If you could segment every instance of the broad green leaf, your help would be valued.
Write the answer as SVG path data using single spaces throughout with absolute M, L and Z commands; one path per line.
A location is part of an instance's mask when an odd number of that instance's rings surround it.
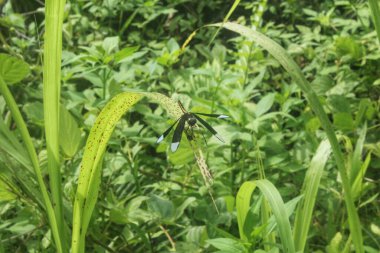
M 207 230 L 205 226 L 193 226 L 188 229 L 188 233 L 186 235 L 186 241 L 192 242 L 197 244 L 199 245 L 203 245 L 206 240 L 208 239 L 208 235 Z
M 175 213 L 175 217 L 176 219 L 180 218 L 183 214 L 184 210 L 192 203 L 197 200 L 196 199 L 195 197 L 190 197 L 186 199 L 180 206 L 176 208 Z
M 118 46 L 120 40 L 118 36 L 113 36 L 115 37 L 108 37 L 104 39 L 102 46 L 105 51 L 106 55 L 108 55 L 112 53 L 113 51 L 117 50 Z
M 160 218 L 166 220 L 172 219 L 174 215 L 174 206 L 172 202 L 168 200 L 162 198 L 156 195 L 153 195 L 153 193 L 147 201 L 148 206 L 150 210 L 159 215 Z
M 35 228 L 36 230 L 36 226 L 32 224 L 27 220 L 22 220 L 24 221 L 17 222 L 12 225 L 6 229 L 12 233 L 20 235 L 32 232 Z
M 272 93 L 270 94 L 268 94 L 262 98 L 259 102 L 256 107 L 255 113 L 256 117 L 259 117 L 268 111 L 272 106 L 274 102 L 274 94 Z
M 330 105 L 332 109 L 332 111 L 336 112 L 340 112 L 351 113 L 350 104 L 350 103 L 347 98 L 341 95 L 332 95 L 328 97 L 328 102 Z
M 114 222 L 118 224 L 137 224 L 140 222 L 146 222 L 152 218 L 150 213 L 147 212 L 140 208 L 141 204 L 150 198 L 144 196 L 140 196 L 130 200 L 126 207 L 117 207 L 111 208 L 109 215 L 110 221 Z
M 317 131 L 321 126 L 320 122 L 317 117 L 314 117 L 312 118 L 307 121 L 305 126 L 306 130 L 310 131 L 311 133 L 315 133 L 315 131 Z
M 352 60 L 358 60 L 363 56 L 364 52 L 363 48 L 360 44 L 355 41 L 353 37 L 346 36 L 344 37 L 338 37 L 335 42 L 336 51 L 339 57 L 349 56 Z
M 43 126 L 44 124 L 44 117 L 43 104 L 40 102 L 35 102 L 31 103 L 28 103 L 23 106 L 23 110 L 29 120 L 33 123 L 39 126 Z
M 63 106 L 61 106 L 60 111 L 60 121 L 59 142 L 60 146 L 63 152 L 67 158 L 70 158 L 74 156 L 78 150 L 81 143 L 81 131 L 78 126 L 74 118 L 67 109 Z
M 133 47 L 129 47 L 123 48 L 123 49 L 119 51 L 114 54 L 114 60 L 117 62 L 119 62 L 126 58 L 130 56 L 139 49 L 139 46 L 135 46 Z
M 210 244 L 221 251 L 218 252 L 231 253 L 243 253 L 247 252 L 247 251 L 243 245 L 238 241 L 228 238 L 218 238 L 216 239 L 210 239 L 206 242 Z
M 315 11 L 310 9 L 305 8 L 301 10 L 303 11 L 303 12 L 308 15 L 314 17 L 318 15 L 319 14 Z
M 22 60 L 16 57 L 1 53 L 0 54 L 0 74 L 7 85 L 14 84 L 20 81 L 26 77 L 29 73 L 30 69 L 28 64 Z
M 314 90 L 317 94 L 318 95 L 323 95 L 334 86 L 334 80 L 329 76 L 322 76 L 320 75 L 316 77 L 311 84 Z
M 334 123 L 335 126 L 339 129 L 343 131 L 349 131 L 354 129 L 354 122 L 352 117 L 350 113 L 342 112 L 338 112 L 333 115 Z

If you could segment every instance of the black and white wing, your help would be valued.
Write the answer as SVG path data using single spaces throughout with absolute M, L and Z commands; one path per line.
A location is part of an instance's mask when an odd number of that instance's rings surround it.
M 222 142 L 224 143 L 224 141 L 221 136 L 217 133 L 217 131 L 213 128 L 204 120 L 202 118 L 195 114 L 193 114 L 196 119 L 208 130 L 217 138 Z M 202 113 L 201 115 L 203 115 Z
M 178 149 L 182 137 L 182 133 L 184 129 L 187 118 L 188 117 L 182 116 L 180 119 L 178 124 L 174 132 L 172 141 L 171 146 L 171 151 L 174 152 Z
M 156 143 L 160 143 L 171 131 L 173 128 L 181 118 L 181 117 L 179 118 L 165 131 L 158 139 Z
M 229 116 L 221 114 L 214 114 L 198 113 L 192 113 L 195 114 L 204 116 L 218 118 L 220 119 L 229 118 Z

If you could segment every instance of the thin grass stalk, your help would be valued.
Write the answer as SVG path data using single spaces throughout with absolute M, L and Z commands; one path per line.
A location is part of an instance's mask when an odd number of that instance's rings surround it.
M 56 251 L 60 253 L 64 252 L 62 249 L 62 245 L 57 223 L 53 207 L 48 194 L 43 178 L 39 164 L 37 155 L 31 137 L 17 105 L 12 95 L 7 86 L 3 80 L 0 75 L 0 92 L 3 96 L 11 112 L 12 116 L 19 131 L 21 135 L 22 139 L 24 143 L 33 167 L 42 195 L 45 206 L 45 208 L 48 218 L 55 243 Z
M 62 36 L 62 29 L 64 10 L 65 0 L 47 0 L 45 3 L 45 31 L 43 79 L 44 118 L 48 161 L 48 170 L 54 210 L 61 239 L 61 241 L 66 243 L 65 236 L 62 197 L 62 189 L 60 169 L 59 148 L 59 109 L 60 93 L 61 71 Z M 63 247 L 64 252 L 67 252 L 66 248 L 64 243 Z
M 224 16 L 223 23 L 227 22 L 229 18 L 233 13 L 237 7 L 240 2 L 240 0 L 235 0 L 229 11 L 225 17 Z M 222 27 L 221 25 L 216 32 L 214 34 L 208 45 L 209 48 L 210 46 L 219 32 Z
M 325 131 L 332 148 L 332 151 L 341 177 L 344 194 L 344 198 L 348 214 L 348 218 L 350 230 L 355 247 L 356 252 L 360 253 L 364 252 L 361 226 L 358 214 L 353 199 L 351 185 L 346 171 L 343 153 L 341 152 L 339 144 L 332 125 L 325 112 L 316 94 L 298 66 L 294 61 L 281 46 L 271 39 L 262 34 L 252 30 L 244 26 L 233 23 L 227 22 L 223 24 L 214 24 L 211 26 L 223 26 L 230 30 L 253 39 L 257 43 L 271 54 L 285 69 L 304 93 L 311 107 L 316 115 L 319 119 L 321 124 Z
M 379 0 L 369 0 L 369 6 L 371 10 L 371 14 L 373 19 L 374 24 L 378 38 L 380 44 L 380 15 L 379 4 Z

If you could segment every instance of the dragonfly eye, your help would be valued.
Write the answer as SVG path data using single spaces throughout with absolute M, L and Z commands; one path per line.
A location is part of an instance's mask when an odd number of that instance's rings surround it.
M 191 126 L 194 126 L 195 125 L 197 121 L 196 118 L 192 117 L 191 116 L 188 120 L 188 124 Z

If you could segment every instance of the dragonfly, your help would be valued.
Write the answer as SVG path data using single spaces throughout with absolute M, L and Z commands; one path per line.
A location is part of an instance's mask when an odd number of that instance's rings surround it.
M 199 115 L 203 116 L 216 118 L 220 119 L 224 119 L 230 117 L 222 114 L 215 114 L 197 113 L 189 112 L 185 109 L 180 101 L 177 101 L 183 113 L 181 117 L 176 120 L 158 139 L 157 142 L 158 143 L 162 142 L 166 136 L 170 133 L 172 129 L 176 126 L 173 136 L 171 146 L 171 151 L 174 152 L 178 149 L 182 136 L 182 132 L 183 134 L 184 130 L 187 137 L 189 141 L 194 139 L 194 133 L 193 129 L 198 127 L 198 122 L 218 139 L 224 143 L 223 138 L 218 134 L 216 130 L 203 119 Z M 188 127 L 185 129 L 186 125 Z

